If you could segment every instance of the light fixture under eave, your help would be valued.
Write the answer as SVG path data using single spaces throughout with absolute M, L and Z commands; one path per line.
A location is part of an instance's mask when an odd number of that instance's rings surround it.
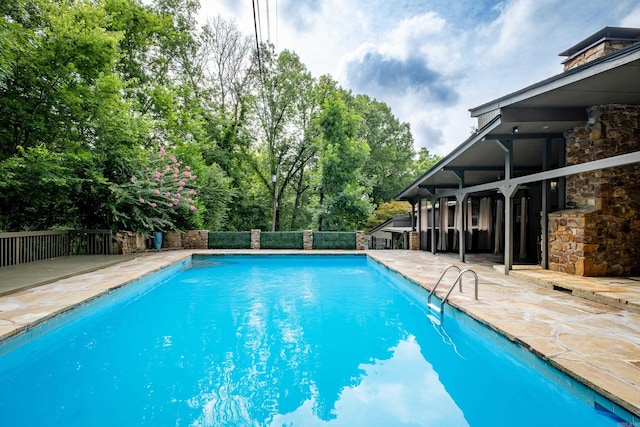
M 516 134 L 520 131 L 519 130 L 518 126 L 514 126 L 512 129 L 512 134 Z

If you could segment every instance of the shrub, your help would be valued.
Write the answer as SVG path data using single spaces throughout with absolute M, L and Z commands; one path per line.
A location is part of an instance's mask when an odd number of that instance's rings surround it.
M 260 245 L 261 249 L 303 249 L 303 232 L 262 232 L 260 235 Z
M 251 249 L 251 231 L 209 231 L 209 249 Z
M 208 249 L 251 249 L 251 232 L 209 232 L 208 237 Z
M 313 249 L 339 249 L 352 250 L 356 249 L 356 232 L 317 232 L 316 230 L 313 234 Z

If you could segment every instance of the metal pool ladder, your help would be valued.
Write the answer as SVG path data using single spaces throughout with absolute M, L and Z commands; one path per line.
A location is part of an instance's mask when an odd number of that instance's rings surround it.
M 458 266 L 454 265 L 448 265 L 443 271 L 440 277 L 430 292 L 427 299 L 427 306 L 432 310 L 440 314 L 442 314 L 444 306 L 448 298 L 458 283 L 460 292 L 462 292 L 462 276 L 467 273 L 473 274 L 475 281 L 475 299 L 478 300 L 478 276 L 476 272 L 470 269 L 461 270 Z M 451 286 L 446 294 L 442 299 L 439 306 L 434 305 L 430 301 L 432 296 L 441 282 L 448 270 L 453 269 L 451 268 L 455 268 L 459 273 Z

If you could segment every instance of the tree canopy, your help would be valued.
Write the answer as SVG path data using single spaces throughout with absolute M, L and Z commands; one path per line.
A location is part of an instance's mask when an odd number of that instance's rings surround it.
M 293 51 L 276 52 L 270 44 L 257 46 L 232 23 L 218 17 L 198 25 L 198 0 L 66 0 L 17 0 L 0 4 L 0 226 L 0 230 L 26 230 L 69 227 L 123 229 L 144 232 L 172 229 L 203 228 L 214 230 L 297 230 L 304 229 L 349 230 L 363 228 L 375 207 L 389 200 L 416 177 L 417 171 L 438 160 L 424 149 L 416 153 L 409 125 L 399 121 L 385 103 L 343 89 L 329 76 L 314 77 Z

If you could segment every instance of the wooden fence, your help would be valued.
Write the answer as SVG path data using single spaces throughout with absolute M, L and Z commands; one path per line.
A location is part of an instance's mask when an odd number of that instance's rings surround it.
M 48 230 L 46 231 L 16 232 L 0 233 L 0 267 L 71 255 L 107 255 L 113 253 L 111 230 Z

